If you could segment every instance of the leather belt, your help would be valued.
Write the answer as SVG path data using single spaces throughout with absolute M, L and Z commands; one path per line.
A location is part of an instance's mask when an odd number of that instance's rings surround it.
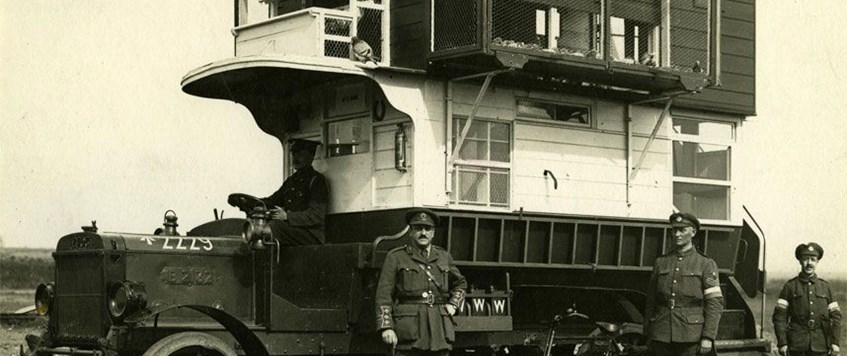
M 398 297 L 398 304 L 425 304 L 430 305 L 441 304 L 445 304 L 449 301 L 447 299 L 433 294 L 429 294 L 425 297 Z

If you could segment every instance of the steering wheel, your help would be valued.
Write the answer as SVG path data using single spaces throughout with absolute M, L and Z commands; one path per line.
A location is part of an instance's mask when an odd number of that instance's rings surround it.
M 260 206 L 266 207 L 266 204 L 260 199 L 254 196 L 246 194 L 240 193 L 234 193 L 229 195 L 227 201 L 230 205 L 238 208 L 243 212 L 249 214 L 252 212 L 255 207 Z

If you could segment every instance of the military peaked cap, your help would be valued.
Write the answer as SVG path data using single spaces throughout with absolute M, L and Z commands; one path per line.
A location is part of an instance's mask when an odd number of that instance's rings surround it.
M 405 217 L 407 224 L 412 225 L 423 225 L 436 226 L 440 220 L 437 214 L 432 211 L 428 209 L 422 208 L 413 208 L 406 212 Z
M 700 223 L 698 219 L 694 215 L 686 213 L 675 213 L 669 216 L 669 220 L 672 226 L 676 227 L 677 226 L 689 226 L 693 227 L 697 230 L 700 231 Z
M 304 150 L 310 150 L 313 154 L 317 146 L 321 145 L 321 142 L 309 140 L 301 139 L 289 139 L 290 148 L 290 152 L 293 153 L 298 152 Z
M 806 244 L 801 244 L 796 247 L 795 252 L 795 258 L 799 260 L 804 256 L 815 256 L 819 259 L 823 258 L 824 251 L 822 247 L 816 243 L 812 242 Z

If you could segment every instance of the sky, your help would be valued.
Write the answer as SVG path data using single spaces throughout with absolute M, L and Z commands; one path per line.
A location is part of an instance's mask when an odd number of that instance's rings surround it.
M 0 238 L 6 247 L 53 248 L 58 238 L 96 220 L 103 231 L 151 232 L 161 225 L 165 210 L 172 209 L 178 214 L 181 232 L 214 218 L 212 208 L 224 209 L 226 218 L 242 215 L 226 204 L 226 195 L 236 191 L 265 197 L 280 186 L 282 178 L 282 151 L 278 140 L 258 130 L 246 109 L 231 102 L 191 97 L 180 90 L 180 80 L 187 72 L 204 64 L 233 56 L 231 2 L 202 0 L 110 1 L 0 0 Z M 847 256 L 847 142 L 847 69 L 839 61 L 847 58 L 847 27 L 840 23 L 847 15 L 847 4 L 840 0 L 793 1 L 771 0 L 757 2 L 757 115 L 745 121 L 735 163 L 744 166 L 737 194 L 762 226 L 768 241 L 768 269 L 772 276 L 786 276 L 797 272 L 792 250 L 800 242 L 817 241 L 827 250 L 820 271 L 847 276 L 847 269 L 834 262 Z

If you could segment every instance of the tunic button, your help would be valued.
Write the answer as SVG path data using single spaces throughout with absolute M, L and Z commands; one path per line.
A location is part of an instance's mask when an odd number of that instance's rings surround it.
M 671 293 L 672 296 L 675 296 L 675 293 Z
M 428 278 L 429 281 L 433 281 L 433 279 L 432 278 Z
M 431 270 L 431 266 L 427 266 L 427 269 Z
M 677 271 L 681 270 L 679 268 L 675 268 L 676 272 Z
M 810 315 L 814 315 L 814 312 L 810 312 Z
M 684 258 L 680 257 L 678 259 L 679 261 L 683 261 L 681 260 Z
M 810 304 L 813 304 L 813 301 L 810 300 Z
M 673 283 L 676 284 L 677 282 L 677 280 L 673 280 Z

